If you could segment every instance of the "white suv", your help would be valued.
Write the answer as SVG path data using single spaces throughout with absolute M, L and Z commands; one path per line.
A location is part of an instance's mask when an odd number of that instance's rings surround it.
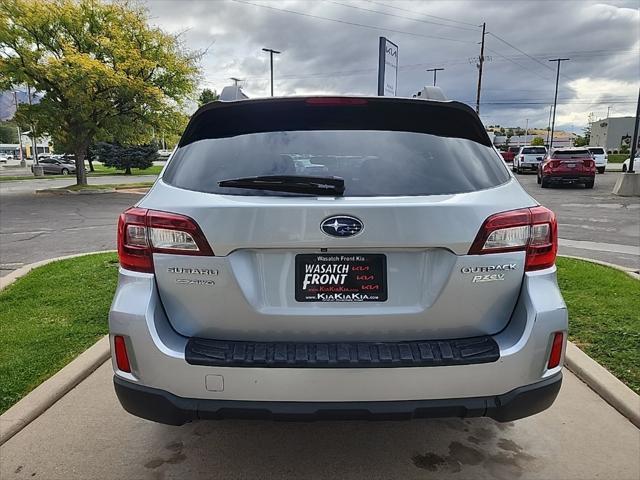
M 598 173 L 602 174 L 605 172 L 608 159 L 608 155 L 605 149 L 601 147 L 588 147 L 589 151 L 594 158 L 596 166 Z

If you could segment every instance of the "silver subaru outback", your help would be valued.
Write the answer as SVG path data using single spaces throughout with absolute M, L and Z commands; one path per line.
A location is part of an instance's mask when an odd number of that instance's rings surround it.
M 118 228 L 119 282 L 109 317 L 115 389 L 122 406 L 134 415 L 175 426 L 195 419 L 264 418 L 299 420 L 333 418 L 395 419 L 437 416 L 488 416 L 506 422 L 540 412 L 551 405 L 560 389 L 567 330 L 567 311 L 556 282 L 557 223 L 554 214 L 531 198 L 514 178 L 494 149 L 477 115 L 467 106 L 458 102 L 374 97 L 295 97 L 209 103 L 196 111 L 161 176 L 146 196 L 120 216 Z

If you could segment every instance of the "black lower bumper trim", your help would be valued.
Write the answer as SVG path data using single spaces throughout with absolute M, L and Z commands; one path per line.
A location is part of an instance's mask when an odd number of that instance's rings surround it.
M 279 342 L 262 342 L 219 340 L 192 338 L 188 340 L 185 350 L 185 359 L 189 364 L 207 366 L 241 367 L 296 368 L 375 368 L 443 366 L 488 363 L 497 361 L 500 356 L 499 347 L 491 335 L 464 339 L 391 342 L 341 342 L 329 343 Z
M 114 376 L 115 391 L 124 409 L 136 416 L 164 424 L 179 425 L 198 419 L 267 419 L 292 421 L 335 420 L 399 420 L 417 418 L 448 417 L 474 417 L 487 416 L 501 422 L 507 422 L 535 414 L 544 410 L 552 404 L 560 389 L 562 378 L 560 374 L 532 385 L 527 385 L 498 396 L 430 400 L 339 402 L 288 402 L 194 399 L 179 397 L 165 391 L 135 384 Z

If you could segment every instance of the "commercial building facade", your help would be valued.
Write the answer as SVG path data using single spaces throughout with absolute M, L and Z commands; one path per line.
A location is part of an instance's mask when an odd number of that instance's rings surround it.
M 596 147 L 602 147 L 609 151 L 618 150 L 624 145 L 630 148 L 631 140 L 633 134 L 635 117 L 621 117 L 601 119 L 590 124 L 591 130 L 590 141 L 589 146 Z

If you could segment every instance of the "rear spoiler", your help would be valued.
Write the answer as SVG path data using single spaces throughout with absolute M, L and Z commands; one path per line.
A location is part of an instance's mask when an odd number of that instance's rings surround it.
M 203 139 L 224 138 L 246 134 L 285 131 L 336 130 L 363 130 L 400 131 L 430 134 L 440 136 L 467 139 L 491 148 L 492 143 L 481 121 L 473 109 L 461 102 L 412 99 L 392 97 L 287 97 L 283 98 L 254 99 L 229 102 L 214 102 L 204 105 L 194 113 L 179 143 L 179 148 Z

